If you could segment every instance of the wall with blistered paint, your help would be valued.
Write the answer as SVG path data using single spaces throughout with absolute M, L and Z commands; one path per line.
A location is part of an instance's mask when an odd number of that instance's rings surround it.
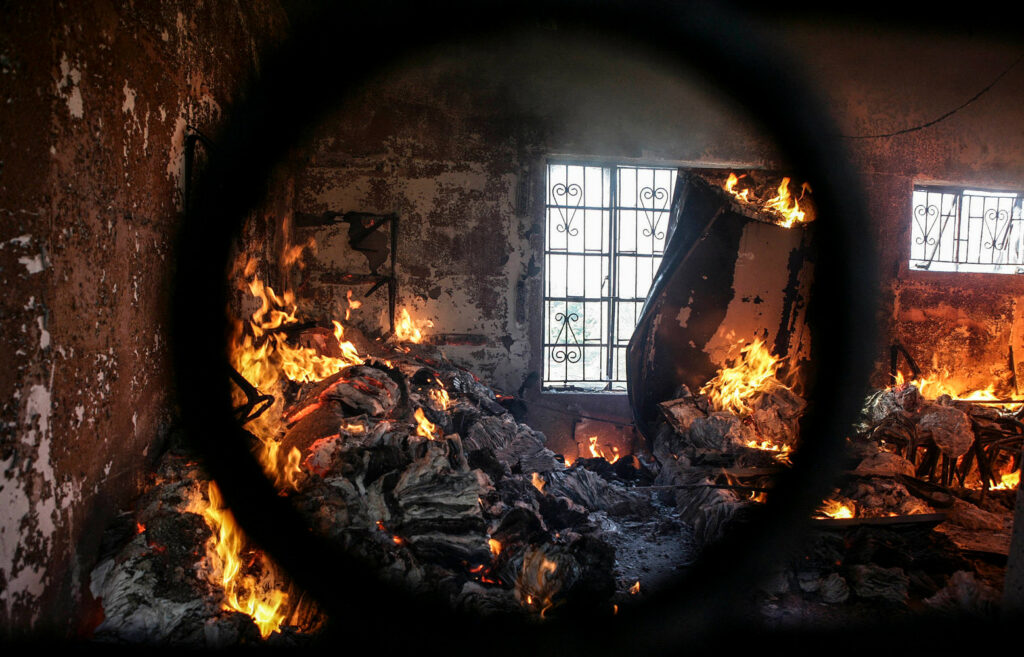
M 529 372 L 539 371 L 540 260 L 544 157 L 556 155 L 735 166 L 784 167 L 769 138 L 741 113 L 692 80 L 682 78 L 640 53 L 622 51 L 602 43 L 576 41 L 566 35 L 534 34 L 480 47 L 468 42 L 437 49 L 369 86 L 324 126 L 299 187 L 297 209 L 305 212 L 344 211 L 397 212 L 402 218 L 398 263 L 400 303 L 433 322 L 435 333 L 476 331 L 486 338 L 486 347 L 449 346 L 445 353 L 470 365 L 503 390 L 516 391 Z M 1002 276 L 908 273 L 911 187 L 915 181 L 940 181 L 1019 188 L 1024 185 L 1024 115 L 1019 112 L 1024 66 L 1019 66 L 975 103 L 932 127 L 889 138 L 859 138 L 925 123 L 962 103 L 1019 56 L 1012 44 L 952 35 L 879 31 L 875 25 L 768 22 L 831 108 L 864 184 L 869 215 L 863 218 L 863 242 L 850 248 L 878 253 L 883 275 L 876 320 L 880 330 L 875 383 L 883 383 L 890 342 L 903 341 L 924 365 L 936 354 L 953 366 L 984 376 L 1003 365 L 1008 342 L 1022 337 L 1018 299 L 1024 282 Z M 317 231 L 321 249 L 311 262 L 307 292 L 327 304 L 343 296 L 346 288 L 317 285 L 318 269 L 366 264 L 358 260 L 342 262 L 338 229 Z M 381 326 L 383 291 L 363 319 Z M 943 303 L 958 309 L 951 316 L 940 307 Z
M 669 163 L 723 163 L 770 167 L 774 156 L 768 140 L 740 128 L 742 114 L 693 79 L 683 79 L 657 62 L 607 44 L 560 34 L 514 34 L 501 43 L 459 43 L 424 54 L 358 92 L 321 129 L 311 159 L 299 180 L 297 213 L 352 212 L 395 213 L 400 216 L 397 268 L 399 306 L 433 325 L 427 332 L 450 359 L 466 364 L 502 392 L 517 393 L 531 372 L 540 372 L 543 213 L 546 157 L 558 155 Z M 368 271 L 369 259 L 347 247 L 348 226 L 300 230 L 317 242 L 316 253 L 309 258 L 301 290 L 314 307 L 339 312 L 349 288 L 329 282 L 331 271 Z M 583 395 L 548 399 L 553 411 L 534 399 L 529 421 L 548 431 L 551 447 L 575 455 L 576 447 L 564 422 L 579 412 L 594 415 L 610 411 L 616 421 L 628 420 L 628 407 Z M 374 331 L 386 326 L 386 287 L 365 298 L 352 321 Z M 530 385 L 524 392 L 535 398 L 540 386 Z M 357 298 L 370 286 L 353 287 Z M 565 415 L 567 403 L 576 409 Z
M 105 525 L 139 488 L 149 460 L 158 452 L 173 419 L 165 324 L 174 234 L 182 201 L 183 145 L 187 125 L 213 134 L 240 83 L 258 67 L 257 52 L 283 34 L 287 21 L 276 3 L 163 1 L 150 3 L 18 3 L 5 7 L 0 34 L 0 136 L 0 277 L 5 293 L 0 301 L 0 332 L 5 363 L 0 372 L 0 622 L 4 635 L 47 631 L 58 637 L 76 631 L 88 594 L 85 584 Z
M 957 33 L 890 31 L 853 25 L 827 30 L 829 47 L 822 48 L 821 26 L 808 26 L 788 32 L 788 41 L 796 51 L 815 53 L 805 61 L 809 77 L 825 94 L 848 145 L 867 192 L 868 216 L 864 218 L 864 243 L 852 249 L 874 248 L 879 256 L 881 293 L 876 320 L 882 333 L 874 383 L 884 384 L 888 368 L 888 344 L 901 342 L 925 371 L 947 369 L 970 386 L 983 388 L 1010 378 L 1009 351 L 1012 345 L 1018 374 L 1022 372 L 1021 315 L 1024 281 L 1015 276 L 991 274 L 952 274 L 909 270 L 912 188 L 915 183 L 943 183 L 1016 190 L 1024 188 L 1024 63 L 1009 68 L 1021 55 L 1020 43 Z M 925 128 L 883 138 L 859 138 L 927 124 L 969 101 L 1007 69 L 1011 68 L 993 87 L 947 118 Z

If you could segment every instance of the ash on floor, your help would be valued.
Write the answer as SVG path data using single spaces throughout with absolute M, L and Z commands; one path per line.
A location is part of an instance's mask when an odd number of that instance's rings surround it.
M 603 512 L 592 514 L 591 518 L 601 522 L 602 538 L 614 546 L 616 551 L 615 573 L 617 588 L 613 601 L 617 604 L 635 604 L 643 600 L 646 595 L 671 586 L 684 569 L 694 561 L 696 553 L 692 530 L 689 525 L 680 521 L 676 510 L 652 499 L 653 514 L 645 518 L 623 518 L 613 519 Z

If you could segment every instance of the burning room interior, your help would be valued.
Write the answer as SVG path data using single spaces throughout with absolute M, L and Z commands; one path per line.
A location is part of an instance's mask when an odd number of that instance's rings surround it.
M 7 640 L 60 639 L 94 645 L 199 648 L 336 646 L 362 627 L 396 646 L 415 648 L 426 631 L 445 641 L 493 634 L 512 653 L 543 636 L 541 653 L 652 646 L 724 627 L 768 634 L 1004 622 L 1024 610 L 1024 520 L 1019 495 L 1024 425 L 1024 134 L 1024 43 L 990 20 L 974 28 L 846 15 L 703 9 L 736 29 L 785 65 L 761 69 L 813 92 L 813 98 L 750 93 L 764 81 L 723 78 L 739 69 L 701 59 L 684 68 L 661 46 L 670 30 L 650 29 L 656 48 L 574 24 L 570 13 L 527 21 L 507 30 L 410 39 L 362 28 L 363 16 L 296 0 L 12 3 L 0 29 L 0 275 L 4 281 L 0 511 L 0 625 Z M 810 168 L 771 117 L 799 116 L 805 106 L 822 108 L 845 167 Z M 331 54 L 282 76 L 279 56 L 308 34 L 333 35 L 308 51 Z M 672 605 L 718 583 L 707 604 Z M 281 77 L 289 93 L 259 93 Z

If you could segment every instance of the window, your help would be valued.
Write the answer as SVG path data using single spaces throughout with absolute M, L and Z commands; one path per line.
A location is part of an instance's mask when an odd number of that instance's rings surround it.
M 945 272 L 969 272 L 1019 274 L 1024 273 L 1024 231 L 1021 226 L 1023 193 L 934 186 L 915 186 L 913 191 L 910 265 L 912 269 Z
M 545 389 L 626 390 L 626 347 L 635 328 L 647 294 L 664 253 L 676 168 L 661 167 L 564 163 L 547 164 L 544 304 L 543 385 Z

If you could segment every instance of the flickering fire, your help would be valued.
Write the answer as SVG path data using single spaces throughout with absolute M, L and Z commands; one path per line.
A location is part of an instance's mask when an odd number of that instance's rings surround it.
M 285 379 L 298 382 L 320 381 L 351 365 L 363 364 L 363 360 L 352 343 L 343 340 L 344 329 L 340 322 L 334 321 L 334 335 L 341 357 L 322 356 L 316 349 L 289 345 L 281 328 L 298 322 L 294 295 L 290 290 L 278 295 L 255 274 L 255 260 L 249 260 L 244 269 L 245 287 L 260 303 L 260 307 L 244 322 L 236 323 L 229 350 L 230 365 L 261 393 L 274 395 L 274 403 L 258 417 L 247 423 L 246 427 L 260 442 L 256 455 L 268 476 L 279 490 L 296 489 L 301 471 L 301 453 L 296 447 L 283 454 L 280 441 L 285 427 L 283 384 Z M 276 631 L 284 620 L 284 610 L 287 599 L 283 584 L 278 584 L 275 566 L 260 552 L 262 579 L 243 574 L 241 555 L 246 548 L 246 541 L 229 510 L 225 508 L 219 491 L 212 482 L 209 489 L 209 504 L 202 512 L 215 534 L 206 548 L 211 561 L 221 571 L 218 580 L 225 593 L 226 607 L 250 615 L 264 638 Z M 234 403 L 245 403 L 244 393 L 236 388 Z M 288 257 L 297 258 L 305 246 L 289 251 Z M 362 431 L 362 425 L 348 425 L 347 431 Z M 316 409 L 314 404 L 298 412 L 296 416 Z M 350 301 L 350 307 L 358 307 L 359 301 Z
M 777 195 L 766 202 L 766 207 L 777 212 L 782 215 L 783 219 L 775 223 L 785 228 L 789 228 L 796 224 L 804 222 L 806 215 L 799 207 L 798 199 L 792 197 L 789 191 L 789 186 L 790 178 L 784 177 L 777 191 Z M 801 198 L 809 187 L 805 182 L 801 192 Z
M 829 499 L 824 501 L 818 510 L 818 513 L 826 517 L 834 519 L 849 518 L 853 518 L 855 515 L 852 505 L 848 505 L 838 500 Z
M 746 443 L 746 447 L 764 451 L 777 452 L 775 459 L 780 462 L 789 463 L 789 456 L 792 452 L 792 447 L 784 444 L 778 444 L 766 439 L 761 441 L 751 440 Z
M 598 436 L 591 436 L 588 438 L 589 444 L 588 448 L 592 458 L 603 458 L 612 464 L 618 461 L 620 457 L 618 447 L 612 446 L 610 456 L 604 452 L 598 444 Z
M 431 389 L 429 393 L 430 397 L 441 410 L 447 410 L 450 403 L 450 398 L 447 392 L 444 388 L 440 388 L 436 389 Z
M 546 485 L 546 481 L 536 472 L 531 473 L 531 483 L 539 492 L 544 493 L 544 489 Z
M 780 364 L 778 360 L 763 343 L 759 337 L 748 345 L 741 348 L 739 357 L 735 359 L 732 366 L 720 369 L 716 376 L 701 388 L 700 392 L 708 397 L 712 405 L 716 410 L 733 412 L 738 415 L 749 414 L 752 410 L 748 403 L 755 395 L 775 387 L 786 387 L 776 377 Z
M 396 318 L 394 335 L 397 340 L 401 342 L 421 343 L 423 336 L 421 327 L 431 327 L 434 325 L 429 319 L 419 323 L 419 326 L 413 321 L 407 309 L 402 307 L 397 318 Z
M 278 630 L 285 619 L 284 607 L 288 597 L 279 584 L 274 581 L 274 569 L 265 555 L 259 553 L 258 558 L 263 561 L 262 578 L 244 572 L 240 555 L 246 540 L 230 511 L 224 506 L 222 497 L 216 483 L 210 482 L 208 489 L 209 503 L 204 512 L 205 520 L 214 533 L 206 547 L 208 556 L 214 565 L 213 580 L 223 588 L 225 596 L 224 609 L 245 613 L 253 619 L 263 638 Z
M 362 306 L 362 302 L 358 300 L 352 298 L 352 291 L 348 290 L 346 294 L 347 305 L 345 313 L 345 320 L 348 321 L 351 315 L 351 310 L 358 309 Z
M 630 588 L 628 592 L 632 595 L 636 595 L 640 593 L 640 583 L 638 579 Z
M 730 173 L 724 186 L 724 189 L 742 202 L 745 203 L 749 202 L 750 189 L 745 189 L 741 192 L 737 192 L 734 188 L 743 176 L 737 177 L 735 173 Z
M 524 556 L 523 565 L 515 585 L 517 595 L 527 606 L 540 608 L 540 615 L 542 619 L 554 605 L 553 598 L 561 588 L 561 580 L 555 576 L 558 570 L 557 562 L 549 558 L 543 548 L 529 547 Z
M 298 309 L 291 290 L 278 295 L 253 274 L 256 262 L 251 259 L 245 270 L 248 291 L 261 302 L 260 308 L 252 314 L 246 323 L 237 322 L 229 353 L 231 365 L 260 392 L 274 395 L 274 404 L 257 418 L 247 424 L 247 429 L 262 442 L 263 448 L 258 456 L 265 470 L 279 488 L 294 486 L 300 455 L 296 450 L 282 458 L 278 443 L 282 427 L 283 401 L 281 390 L 283 379 L 301 382 L 319 381 L 332 375 L 349 365 L 362 364 L 362 359 L 351 342 L 342 341 L 344 330 L 339 322 L 334 322 L 334 335 L 342 356 L 336 358 L 320 354 L 312 348 L 291 346 L 286 342 L 284 334 L 276 329 L 299 322 L 296 315 Z M 246 400 L 242 391 L 236 389 L 234 402 L 239 405 Z
M 994 384 L 990 384 L 984 388 L 976 388 L 952 375 L 947 368 L 936 368 L 931 374 L 907 381 L 902 372 L 897 372 L 893 386 L 897 388 L 908 385 L 916 387 L 925 399 L 935 399 L 946 394 L 954 400 L 982 402 L 990 402 L 1002 399 L 1016 399 L 1017 395 L 998 395 Z M 1024 400 L 1019 403 L 1010 403 L 998 405 L 1005 409 L 1017 408 Z
M 422 408 L 417 408 L 414 413 L 414 417 L 417 422 L 416 435 L 427 438 L 431 440 L 435 440 L 439 438 L 437 425 L 429 421 L 425 416 Z
M 1001 480 L 994 486 L 991 488 L 998 490 L 1015 489 L 1019 487 L 1020 479 L 1020 471 L 1019 469 L 1013 472 L 1007 473 L 1001 475 Z
M 992 473 L 997 480 L 993 482 L 988 482 L 988 490 L 1014 490 L 1019 487 L 1020 479 L 1020 469 L 1012 460 L 1000 466 L 994 466 L 993 469 L 998 471 Z M 975 489 L 981 489 L 985 487 L 985 482 L 967 482 L 964 487 Z
M 500 555 L 502 548 L 502 544 L 497 540 L 489 537 L 488 541 L 489 547 L 492 555 L 496 556 Z
M 776 191 L 776 195 L 769 199 L 762 201 L 754 196 L 751 189 L 736 190 L 736 186 L 745 175 L 737 176 L 731 172 L 722 187 L 739 201 L 745 204 L 759 204 L 761 209 L 769 211 L 779 216 L 774 222 L 781 227 L 788 228 L 808 222 L 806 212 L 800 209 L 799 202 L 810 189 L 809 183 L 802 183 L 800 197 L 793 197 L 789 190 L 790 178 L 784 177 Z

